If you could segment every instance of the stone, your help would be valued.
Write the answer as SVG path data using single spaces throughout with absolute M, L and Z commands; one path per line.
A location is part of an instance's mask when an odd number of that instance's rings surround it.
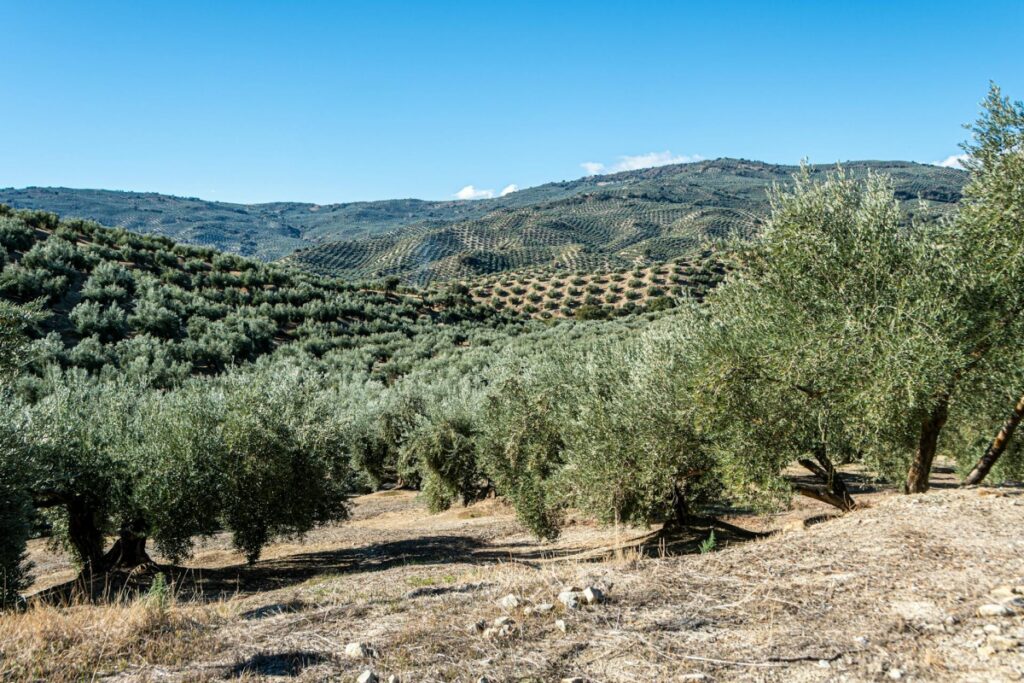
M 400 678 L 396 675 L 393 674 L 388 677 L 387 682 L 388 683 L 401 683 Z
M 997 652 L 1004 652 L 1013 650 L 1019 647 L 1020 643 L 1016 639 L 1000 635 L 990 635 L 987 640 L 987 645 Z
M 493 683 L 492 680 L 485 676 L 480 676 L 476 681 L 476 683 Z
M 484 629 L 483 633 L 484 637 L 494 639 L 500 639 L 509 638 L 515 633 L 515 621 L 509 617 L 504 616 L 495 619 L 492 626 Z
M 1009 609 L 1013 614 L 1024 614 L 1024 597 L 1016 597 L 1003 603 L 1003 605 Z
M 867 637 L 862 636 L 854 637 L 854 641 L 858 646 L 863 648 L 868 646 L 870 641 Z
M 889 679 L 894 680 L 902 680 L 904 673 L 901 669 L 897 668 L 893 668 L 888 671 L 887 675 Z
M 487 627 L 487 623 L 483 620 L 479 620 L 466 629 L 471 633 L 482 634 Z
M 563 633 L 566 633 L 568 629 L 567 624 L 563 619 L 559 619 L 555 621 L 555 627 Z
M 987 624 L 982 629 L 983 633 L 988 634 L 999 634 L 1002 632 L 1002 628 L 996 624 Z
M 1008 606 L 1001 604 L 986 604 L 980 606 L 977 611 L 978 615 L 984 617 L 1001 617 L 1010 616 L 1014 611 Z
M 560 683 L 586 683 L 585 679 L 581 677 L 567 677 L 561 679 Z
M 375 653 L 373 649 L 369 644 L 362 642 L 351 642 L 346 645 L 344 652 L 346 656 L 353 659 L 357 659 L 373 657 Z
M 984 645 L 977 648 L 977 653 L 979 657 L 983 660 L 987 660 L 995 655 L 995 649 L 988 645 Z
M 566 609 L 575 609 L 579 607 L 580 603 L 581 593 L 575 590 L 565 590 L 558 594 L 558 600 L 564 605 Z
M 361 673 L 356 680 L 357 680 L 357 683 L 378 683 L 379 679 L 377 675 L 373 671 L 367 670 Z
M 998 601 L 1011 600 L 1016 597 L 1016 594 L 1013 586 L 1006 585 L 1000 586 L 992 590 L 989 594 L 990 597 Z
M 510 594 L 501 599 L 500 604 L 503 608 L 512 610 L 517 608 L 522 605 L 522 601 L 515 594 Z
M 598 604 L 604 601 L 604 594 L 600 589 L 593 587 L 587 587 L 582 593 L 582 599 L 587 604 Z
M 541 615 L 549 613 L 554 610 L 554 605 L 550 603 L 542 603 L 537 605 L 533 607 L 533 612 Z

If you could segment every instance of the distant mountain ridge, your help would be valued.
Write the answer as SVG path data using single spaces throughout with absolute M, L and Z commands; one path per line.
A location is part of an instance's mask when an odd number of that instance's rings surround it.
M 708 238 L 751 231 L 767 208 L 766 190 L 774 183 L 787 183 L 797 168 L 732 158 L 628 171 L 546 184 L 491 199 L 434 201 L 406 199 L 322 205 L 292 202 L 237 204 L 150 193 L 61 188 L 0 188 L 0 202 L 17 208 L 40 209 L 180 241 L 267 260 L 284 258 L 302 269 L 354 279 L 371 279 L 394 275 L 419 284 L 525 267 L 588 268 L 597 265 L 621 266 L 662 261 L 687 255 Z M 858 176 L 872 169 L 893 175 L 897 193 L 911 211 L 917 211 L 916 199 L 923 198 L 925 212 L 942 213 L 959 199 L 965 172 L 908 162 L 863 161 L 843 165 Z M 835 167 L 830 165 L 811 167 L 816 175 Z

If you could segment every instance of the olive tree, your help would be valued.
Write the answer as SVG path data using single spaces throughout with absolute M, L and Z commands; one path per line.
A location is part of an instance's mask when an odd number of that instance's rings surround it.
M 27 488 L 28 479 L 23 455 L 11 417 L 18 405 L 8 393 L 8 384 L 19 367 L 27 362 L 28 342 L 24 333 L 39 317 L 38 308 L 21 307 L 0 301 L 0 399 L 2 406 L 0 417 L 0 608 L 18 599 L 19 591 L 27 585 L 29 567 L 25 561 L 25 549 L 31 530 L 31 500 Z
M 27 485 L 35 507 L 48 510 L 56 531 L 87 572 L 97 573 L 151 562 L 145 549 L 149 538 L 172 560 L 189 554 L 193 538 L 223 528 L 231 532 L 236 546 L 253 562 L 267 542 L 278 535 L 301 534 L 319 523 L 346 517 L 346 496 L 352 485 L 347 459 L 339 457 L 346 428 L 322 379 L 296 368 L 266 364 L 215 379 L 195 379 L 174 390 L 155 390 L 119 377 L 113 380 L 90 377 L 82 371 L 50 372 L 44 397 L 22 409 L 17 427 L 28 474 Z M 114 546 L 107 548 L 107 536 L 115 536 Z
M 771 216 L 760 238 L 742 252 L 742 266 L 708 298 L 711 319 L 695 397 L 701 406 L 700 422 L 733 490 L 770 502 L 789 490 L 779 473 L 797 459 L 822 476 L 822 487 L 803 491 L 849 508 L 850 502 L 833 469 L 833 461 L 861 458 L 888 477 L 907 470 L 915 427 L 931 412 L 937 369 L 947 362 L 945 346 L 933 346 L 929 333 L 937 301 L 932 285 L 935 267 L 928 226 L 904 225 L 888 180 L 874 175 L 860 182 L 839 171 L 822 182 L 812 182 L 806 171 L 796 178 L 793 190 L 773 192 Z

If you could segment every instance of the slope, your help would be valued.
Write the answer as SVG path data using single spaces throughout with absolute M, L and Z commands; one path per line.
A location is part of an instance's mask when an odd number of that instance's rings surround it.
M 379 236 L 328 243 L 295 252 L 287 261 L 309 271 L 352 279 L 371 279 L 394 276 L 422 285 L 437 280 L 468 279 L 485 274 L 536 267 L 560 270 L 619 269 L 696 256 L 711 241 L 754 234 L 768 209 L 768 190 L 775 184 L 788 184 L 799 168 L 739 160 L 725 159 L 590 177 L 556 186 L 542 186 L 478 217 L 440 224 L 421 222 Z M 905 162 L 867 162 L 851 162 L 844 167 L 857 177 L 874 171 L 891 175 L 897 196 L 909 215 L 928 220 L 949 211 L 958 200 L 966 175 L 961 171 Z M 834 171 L 833 166 L 814 166 L 808 169 L 813 177 Z
M 41 371 L 50 361 L 98 372 L 116 369 L 133 378 L 167 387 L 194 373 L 214 374 L 286 348 L 316 357 L 342 349 L 362 367 L 384 377 L 394 374 L 395 355 L 411 354 L 406 366 L 452 346 L 452 339 L 464 339 L 474 330 L 500 331 L 507 324 L 514 333 L 522 323 L 489 308 L 441 295 L 431 298 L 418 293 L 360 289 L 350 284 L 203 248 L 177 244 L 165 237 L 143 236 L 81 220 L 61 220 L 54 214 L 13 210 L 0 204 L 0 297 L 19 303 L 38 301 L 49 315 L 36 334 L 34 361 Z

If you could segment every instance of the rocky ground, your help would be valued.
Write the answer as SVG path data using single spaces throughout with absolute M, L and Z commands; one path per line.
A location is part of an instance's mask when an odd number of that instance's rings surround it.
M 733 518 L 744 526 L 782 530 L 757 541 L 740 542 L 718 533 L 713 549 L 704 530 L 693 530 L 690 537 L 668 537 L 638 529 L 614 531 L 578 519 L 556 544 L 540 544 L 523 532 L 508 509 L 496 500 L 431 517 L 410 492 L 384 492 L 358 499 L 351 523 L 317 531 L 303 542 L 276 544 L 255 567 L 246 568 L 221 537 L 207 542 L 187 568 L 169 572 L 176 588 L 121 602 L 56 607 L 38 604 L 23 614 L 0 617 L 0 677 L 9 680 L 326 680 L 515 681 L 1008 681 L 1024 679 L 1024 488 L 946 490 L 910 497 L 880 493 L 862 498 L 863 508 L 837 518 L 810 502 L 781 517 Z M 35 547 L 42 586 L 56 584 L 70 573 L 60 558 Z

